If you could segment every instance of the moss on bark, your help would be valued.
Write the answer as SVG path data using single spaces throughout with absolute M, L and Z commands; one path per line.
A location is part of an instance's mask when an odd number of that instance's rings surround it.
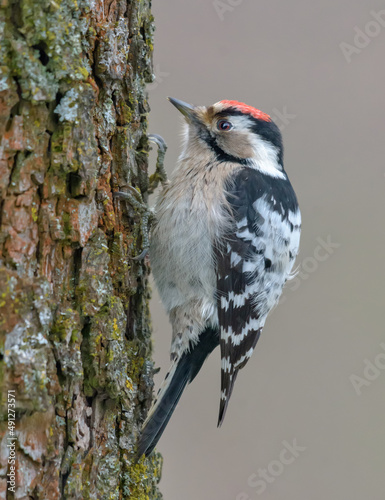
M 0 460 L 0 496 L 5 499 L 7 486 L 7 390 L 16 390 L 16 497 L 39 499 L 161 499 L 157 486 L 161 473 L 161 457 L 156 454 L 136 465 L 132 461 L 136 436 L 151 398 L 153 365 L 151 361 L 148 274 L 148 261 L 131 261 L 131 257 L 140 253 L 142 237 L 139 214 L 113 199 L 112 193 L 129 184 L 139 190 L 145 198 L 148 187 L 147 164 L 148 143 L 146 135 L 148 106 L 145 83 L 152 80 L 153 19 L 150 10 L 150 0 L 2 0 L 0 7 L 0 188 L 1 199 L 0 266 L 0 346 L 2 433 Z

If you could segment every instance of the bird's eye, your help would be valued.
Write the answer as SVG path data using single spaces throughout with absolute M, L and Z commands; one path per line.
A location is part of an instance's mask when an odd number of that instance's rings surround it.
M 228 131 L 232 129 L 233 127 L 232 123 L 226 120 L 220 120 L 219 122 L 218 120 L 217 126 L 218 130 L 224 131 Z

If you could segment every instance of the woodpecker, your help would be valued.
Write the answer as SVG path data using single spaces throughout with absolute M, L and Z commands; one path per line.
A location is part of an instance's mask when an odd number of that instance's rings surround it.
M 270 116 L 255 108 L 237 101 L 223 100 L 211 106 L 194 106 L 173 98 L 168 99 L 184 116 L 183 149 L 171 179 L 165 183 L 157 201 L 151 233 L 149 254 L 153 274 L 162 301 L 172 324 L 171 367 L 145 420 L 136 455 L 150 454 L 161 436 L 175 408 L 186 385 L 194 379 L 208 355 L 219 345 L 221 357 L 221 388 L 218 427 L 222 424 L 238 372 L 250 358 L 264 326 L 268 314 L 278 301 L 285 283 L 289 277 L 299 248 L 301 217 L 296 196 L 283 166 L 283 145 L 280 131 Z

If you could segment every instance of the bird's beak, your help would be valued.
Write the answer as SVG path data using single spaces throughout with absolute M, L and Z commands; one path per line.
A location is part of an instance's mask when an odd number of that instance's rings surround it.
M 194 106 L 180 100 L 170 97 L 168 97 L 168 100 L 184 115 L 186 119 L 190 121 L 196 118 L 195 112 L 195 108 Z

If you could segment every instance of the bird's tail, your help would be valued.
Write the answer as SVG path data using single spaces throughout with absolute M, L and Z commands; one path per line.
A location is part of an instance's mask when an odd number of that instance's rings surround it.
M 250 330 L 244 340 L 237 345 L 237 350 L 229 351 L 229 342 L 223 339 L 221 341 L 221 355 L 222 359 L 221 376 L 221 396 L 218 423 L 218 428 L 222 425 L 234 386 L 238 371 L 244 367 L 250 358 L 254 348 L 260 336 L 262 328 L 257 329 L 259 330 Z
M 153 450 L 165 429 L 170 418 L 178 403 L 184 389 L 196 376 L 206 358 L 219 343 L 219 338 L 218 331 L 209 328 L 200 334 L 198 343 L 193 346 L 190 344 L 190 350 L 184 353 L 172 363 L 170 370 L 167 374 L 144 424 L 140 438 L 137 447 L 137 459 L 143 455 L 148 456 Z
M 220 427 L 224 420 L 226 412 L 230 399 L 238 372 L 238 369 L 233 369 L 230 373 L 226 373 L 223 369 L 221 375 L 221 395 L 218 422 L 217 426 Z

